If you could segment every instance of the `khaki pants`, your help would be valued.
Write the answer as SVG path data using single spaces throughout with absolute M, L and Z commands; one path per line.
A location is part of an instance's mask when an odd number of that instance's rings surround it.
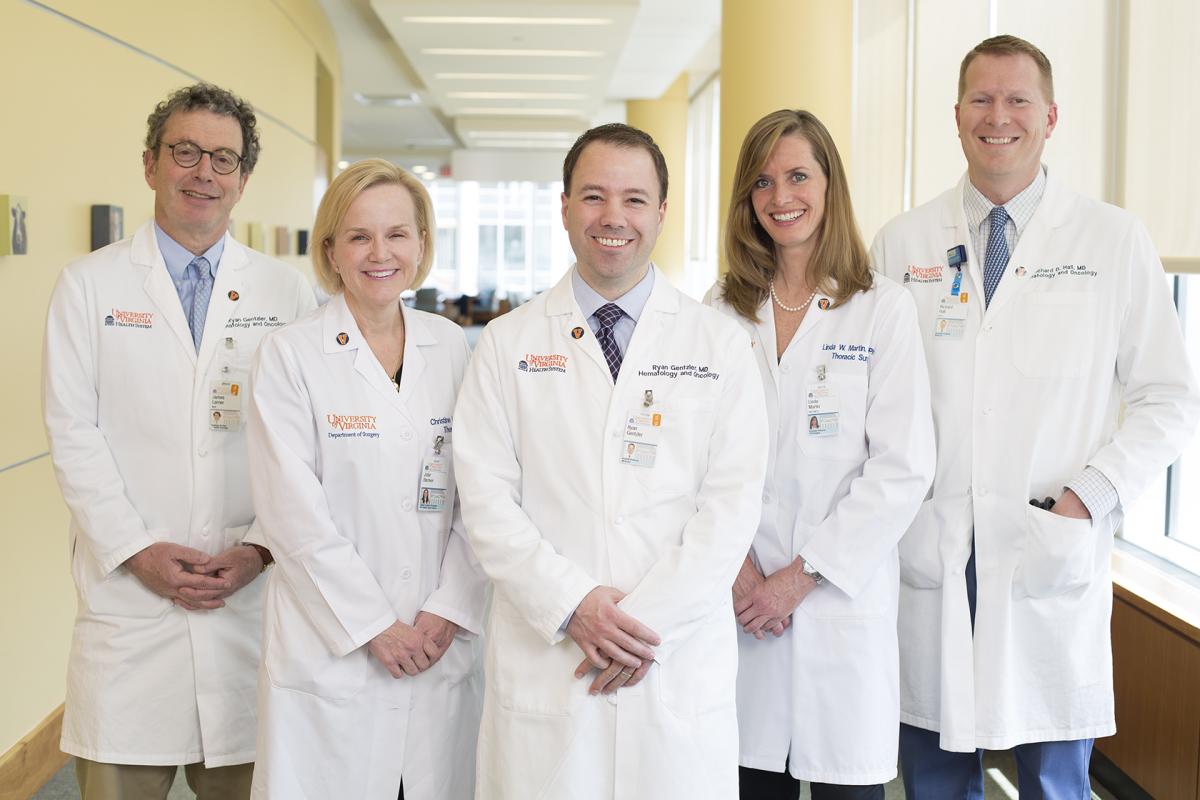
M 178 768 L 174 766 L 150 766 L 100 763 L 76 757 L 75 767 L 82 800 L 166 800 Z M 206 769 L 202 762 L 184 766 L 187 783 L 199 800 L 244 800 L 250 797 L 253 763 Z

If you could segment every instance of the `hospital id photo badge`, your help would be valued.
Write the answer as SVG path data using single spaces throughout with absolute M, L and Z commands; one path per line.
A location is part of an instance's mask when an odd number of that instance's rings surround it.
M 419 511 L 441 511 L 445 509 L 449 485 L 450 457 L 436 451 L 440 449 L 440 442 L 435 451 L 428 453 L 422 462 L 417 507 Z
M 653 468 L 662 428 L 663 417 L 662 413 L 643 410 L 631 412 L 626 416 L 626 423 L 620 451 L 620 463 L 640 467 Z
M 933 335 L 935 339 L 942 339 L 957 340 L 962 339 L 964 335 L 969 308 L 967 301 L 968 295 L 964 294 L 954 295 L 943 295 L 939 298 L 937 314 L 935 319 Z
M 824 382 L 808 385 L 806 396 L 807 435 L 811 437 L 824 437 L 835 436 L 838 432 L 838 398 L 835 390 Z
M 241 403 L 244 384 L 237 381 L 218 381 L 211 384 L 210 401 L 208 412 L 208 422 L 210 430 L 216 431 L 237 432 L 240 428 Z

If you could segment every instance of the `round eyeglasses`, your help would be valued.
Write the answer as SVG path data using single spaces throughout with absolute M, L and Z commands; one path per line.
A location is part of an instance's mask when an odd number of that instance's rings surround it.
M 207 154 L 210 158 L 210 163 L 214 172 L 223 175 L 231 174 L 239 168 L 242 157 L 228 148 L 219 148 L 215 150 L 205 150 L 195 143 L 188 140 L 184 140 L 167 146 L 171 151 L 173 159 L 179 166 L 186 168 L 192 167 L 199 163 L 203 155 Z

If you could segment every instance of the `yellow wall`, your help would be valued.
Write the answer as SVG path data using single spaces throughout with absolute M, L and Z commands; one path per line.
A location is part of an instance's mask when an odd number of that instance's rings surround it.
M 722 0 L 719 219 L 724 227 L 738 154 L 747 130 L 763 115 L 782 108 L 805 109 L 814 113 L 832 134 L 844 164 L 851 163 L 853 3 L 824 0 Z
M 654 138 L 662 151 L 667 164 L 669 180 L 669 204 L 663 231 L 657 240 L 652 259 L 675 283 L 683 279 L 686 266 L 685 221 L 686 213 L 685 173 L 687 150 L 688 99 L 687 93 L 688 76 L 684 73 L 656 100 L 635 100 L 626 102 L 626 120 L 628 124 L 645 131 Z
M 0 136 L 0 193 L 27 197 L 29 255 L 0 257 L 0 335 L 4 391 L 0 396 L 0 558 L 5 567 L 0 591 L 0 754 L 7 750 L 62 702 L 70 630 L 75 601 L 67 560 L 66 515 L 52 473 L 40 414 L 41 346 L 47 300 L 61 266 L 89 251 L 91 204 L 122 205 L 127 236 L 152 214 L 153 196 L 143 180 L 140 158 L 147 114 L 172 90 L 200 78 L 228 87 L 251 102 L 258 109 L 263 153 L 234 216 L 240 230 L 249 222 L 311 228 L 318 129 L 338 131 L 336 103 L 328 113 L 333 119 L 317 121 L 317 59 L 336 79 L 339 72 L 335 39 L 317 0 L 213 0 L 202 4 L 164 3 L 151 0 L 50 0 L 40 3 L 0 0 L 0 50 L 8 67 Z M 274 249 L 274 233 L 267 233 L 267 252 Z M 226 31 L 215 28 L 219 19 L 230 20 Z M 306 259 L 285 259 L 306 270 Z

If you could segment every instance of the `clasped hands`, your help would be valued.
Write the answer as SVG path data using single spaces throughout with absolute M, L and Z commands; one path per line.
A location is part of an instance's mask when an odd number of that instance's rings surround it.
M 593 668 L 599 671 L 589 688 L 589 694 L 612 694 L 620 688 L 634 686 L 644 678 L 654 660 L 653 648 L 662 643 L 658 634 L 619 608 L 617 604 L 626 594 L 613 587 L 600 585 L 587 594 L 575 610 L 566 629 L 566 634 L 572 638 L 585 655 L 574 673 L 576 679 L 583 679 Z
M 256 548 L 238 544 L 212 556 L 192 548 L 169 542 L 156 542 L 127 559 L 124 564 L 150 591 L 173 602 L 177 606 L 192 611 L 217 609 L 225 605 L 224 600 L 248 584 L 262 571 L 263 561 Z
M 394 678 L 416 675 L 428 669 L 438 661 L 451 645 L 458 630 L 458 625 L 434 614 L 422 610 L 416 616 L 411 626 L 398 620 L 372 639 L 367 645 L 370 654 L 386 668 Z
M 779 637 L 791 624 L 791 615 L 816 585 L 815 581 L 803 572 L 804 560 L 798 557 L 793 563 L 765 577 L 751 558 L 747 556 L 734 583 L 733 590 L 734 611 L 738 623 L 746 633 L 754 635 L 758 639 L 764 639 L 767 632 Z

